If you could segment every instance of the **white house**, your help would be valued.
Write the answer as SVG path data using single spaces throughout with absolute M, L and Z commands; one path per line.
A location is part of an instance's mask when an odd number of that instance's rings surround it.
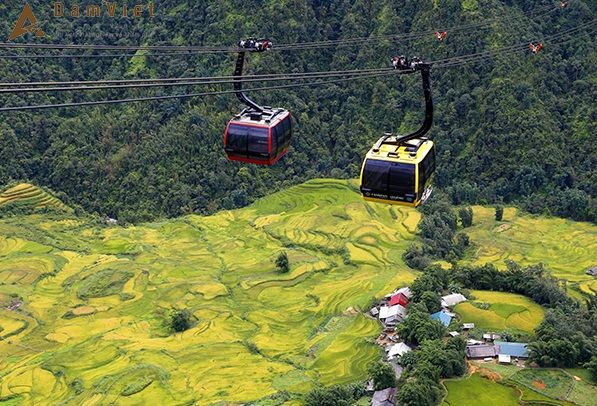
M 389 307 L 385 306 L 381 307 L 379 311 L 379 316 L 380 320 L 387 319 L 392 317 L 397 316 L 401 318 L 405 318 L 407 313 L 407 309 L 404 307 L 400 305 L 396 305 Z
M 455 293 L 454 294 L 446 295 L 447 296 L 442 296 L 441 305 L 444 307 L 451 307 L 456 305 L 457 304 L 467 300 L 466 297 L 461 294 Z
M 390 347 L 388 353 L 388 359 L 391 360 L 398 356 L 398 357 L 403 355 L 406 353 L 411 351 L 411 348 L 407 345 L 403 343 L 397 343 Z

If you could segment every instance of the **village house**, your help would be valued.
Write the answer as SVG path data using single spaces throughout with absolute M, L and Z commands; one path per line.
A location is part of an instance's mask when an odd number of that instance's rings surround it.
M 484 333 L 483 335 L 483 339 L 486 341 L 490 341 L 499 340 L 501 339 L 501 335 L 496 333 L 491 333 L 491 332 L 489 333 Z
M 490 345 L 486 344 L 482 344 L 480 345 L 467 345 L 466 350 L 466 354 L 467 358 L 474 359 L 478 359 L 493 358 L 497 356 L 499 352 L 499 346 Z
M 439 311 L 431 315 L 430 316 L 431 319 L 440 321 L 443 325 L 447 327 L 449 326 L 454 315 L 448 312 L 443 311 Z
M 528 344 L 529 343 L 507 342 L 495 341 L 495 346 L 499 347 L 499 351 L 498 354 L 507 355 L 514 358 L 520 358 L 525 359 L 529 357 Z
M 395 344 L 388 348 L 388 360 L 392 360 L 397 357 L 399 357 L 411 351 L 411 348 L 407 345 L 403 342 Z
M 389 306 L 400 305 L 404 307 L 408 306 L 409 300 L 403 293 L 397 293 L 392 296 L 391 296 L 390 300 L 388 304 Z
M 383 390 L 375 392 L 373 396 L 371 406 L 394 406 L 395 404 L 396 388 L 388 388 Z
M 452 307 L 462 302 L 467 300 L 467 298 L 461 294 L 455 293 L 452 294 L 444 296 L 442 296 L 441 301 L 442 308 L 443 307 Z
M 474 323 L 463 323 L 463 329 L 467 330 L 472 329 L 476 328 Z
M 392 326 L 397 324 L 401 322 L 405 318 L 407 313 L 407 309 L 399 304 L 390 307 L 386 306 L 380 307 L 379 312 L 379 320 L 387 326 Z
M 591 276 L 597 276 L 597 266 L 594 266 L 590 268 L 586 271 L 586 275 L 587 274 Z

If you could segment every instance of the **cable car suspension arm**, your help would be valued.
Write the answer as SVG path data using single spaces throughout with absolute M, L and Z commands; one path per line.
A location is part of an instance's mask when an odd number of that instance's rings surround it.
M 250 38 L 248 39 L 239 41 L 239 47 L 241 50 L 238 54 L 234 75 L 235 79 L 234 86 L 235 93 L 240 102 L 246 105 L 255 111 L 260 113 L 264 111 L 263 107 L 262 107 L 247 97 L 245 93 L 241 90 L 243 84 L 241 80 L 243 71 L 246 49 L 250 52 L 262 52 L 271 48 L 271 42 L 266 39 L 256 39 Z
M 425 102 L 425 117 L 424 121 L 419 129 L 409 134 L 392 136 L 391 134 L 385 134 L 375 145 L 373 149 L 377 152 L 383 144 L 396 145 L 401 145 L 413 139 L 422 137 L 430 130 L 433 120 L 433 115 L 434 109 L 433 104 L 430 73 L 432 65 L 431 63 L 426 63 L 415 57 L 409 63 L 404 56 L 397 57 L 392 60 L 394 67 L 406 73 L 412 73 L 421 72 Z

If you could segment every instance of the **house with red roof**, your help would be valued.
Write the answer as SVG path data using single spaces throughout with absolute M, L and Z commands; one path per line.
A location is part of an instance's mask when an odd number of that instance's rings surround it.
M 390 299 L 389 306 L 400 305 L 404 307 L 408 306 L 409 300 L 403 293 L 398 293 L 390 297 Z

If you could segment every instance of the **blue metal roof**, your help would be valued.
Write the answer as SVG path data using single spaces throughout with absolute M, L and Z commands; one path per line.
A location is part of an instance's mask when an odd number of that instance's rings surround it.
M 503 342 L 495 341 L 494 344 L 500 347 L 499 354 L 505 354 L 514 357 L 528 358 L 529 354 L 528 349 L 528 343 L 507 342 Z
M 439 320 L 443 325 L 447 327 L 450 323 L 452 318 L 453 317 L 442 311 L 440 311 L 430 315 L 431 319 L 435 320 Z

